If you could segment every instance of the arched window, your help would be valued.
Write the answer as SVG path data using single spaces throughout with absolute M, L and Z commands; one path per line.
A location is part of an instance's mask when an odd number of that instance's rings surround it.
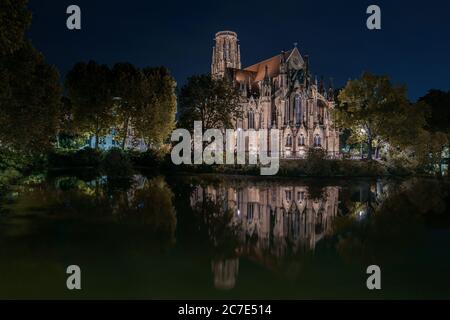
M 286 147 L 291 147 L 292 145 L 292 137 L 293 136 L 289 135 L 286 137 Z
M 291 190 L 285 190 L 285 196 L 287 201 L 290 202 L 292 199 L 292 194 Z
M 299 125 L 301 124 L 302 120 L 302 104 L 300 95 L 296 95 L 295 98 L 295 114 L 296 124 Z
M 249 203 L 251 202 L 247 203 L 247 218 L 249 221 L 253 220 L 255 208 L 255 203 Z
M 298 145 L 300 146 L 304 146 L 305 144 L 305 138 L 303 134 L 301 134 L 298 139 Z
M 250 129 L 254 129 L 255 127 L 254 117 L 254 113 L 251 111 L 249 111 L 248 114 L 248 128 Z
M 321 145 L 321 138 L 319 134 L 316 134 L 314 138 L 314 146 L 316 147 L 320 147 Z
M 318 104 L 318 120 L 319 124 L 323 124 L 324 123 L 325 111 L 325 106 L 323 102 L 319 101 Z

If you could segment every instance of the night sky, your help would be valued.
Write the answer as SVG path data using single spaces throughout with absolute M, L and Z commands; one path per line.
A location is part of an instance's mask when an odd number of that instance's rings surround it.
M 261 0 L 175 1 L 130 0 L 124 1 L 90 0 L 30 0 L 29 6 L 33 14 L 33 22 L 28 34 L 37 48 L 44 53 L 48 61 L 58 67 L 62 76 L 78 61 L 94 60 L 111 65 L 117 62 L 130 62 L 140 67 L 164 65 L 168 67 L 180 85 L 184 84 L 187 77 L 194 74 L 209 72 L 210 68 L 214 33 L 221 30 L 231 30 L 237 32 L 241 47 L 241 60 L 244 67 L 289 49 L 297 42 L 301 54 L 309 54 L 312 72 L 326 78 L 333 77 L 336 87 L 343 86 L 348 79 L 360 76 L 363 71 L 390 75 L 394 82 L 407 85 L 409 97 L 414 100 L 423 95 L 431 88 L 450 90 L 450 2 L 443 0 L 411 1 L 320 0 L 272 1 Z M 382 13 L 382 30 L 372 32 L 366 28 L 366 8 L 371 4 L 380 5 Z M 81 7 L 82 14 L 82 30 L 74 31 L 66 29 L 66 8 L 73 3 Z

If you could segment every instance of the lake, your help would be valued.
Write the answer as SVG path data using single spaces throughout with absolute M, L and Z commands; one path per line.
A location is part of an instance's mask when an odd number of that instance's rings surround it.
M 371 299 L 450 298 L 450 210 L 448 206 L 448 183 L 430 179 L 354 179 L 346 180 L 271 178 L 228 176 L 171 176 L 137 175 L 125 181 L 85 175 L 52 175 L 48 177 L 36 177 L 1 194 L 0 229 L 0 298 L 126 298 L 171 299 L 203 298 L 212 299 L 311 299 L 315 298 L 336 299 L 356 298 Z M 81 269 L 82 290 L 68 290 L 66 286 L 66 268 L 77 264 Z M 377 264 L 381 270 L 381 290 L 367 290 L 367 268 Z

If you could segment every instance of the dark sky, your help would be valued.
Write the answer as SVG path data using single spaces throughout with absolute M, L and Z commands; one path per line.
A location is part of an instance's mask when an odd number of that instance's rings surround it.
M 183 84 L 188 76 L 198 73 L 209 72 L 214 33 L 221 30 L 237 31 L 240 42 L 243 67 L 291 48 L 297 41 L 301 53 L 310 55 L 312 72 L 320 76 L 333 77 L 336 86 L 342 86 L 350 78 L 358 77 L 364 71 L 390 75 L 394 82 L 408 85 L 410 99 L 415 99 L 423 95 L 431 88 L 450 90 L 450 1 L 442 0 L 413 1 L 399 0 L 380 1 L 350 0 L 310 0 L 280 1 L 252 0 L 178 1 L 128 0 L 124 1 L 90 0 L 30 0 L 29 6 L 33 13 L 33 21 L 29 34 L 35 46 L 44 53 L 49 62 L 56 65 L 63 76 L 77 61 L 93 60 L 111 65 L 117 62 L 130 62 L 140 67 L 166 65 L 172 72 L 179 84 Z M 371 4 L 380 5 L 382 12 L 382 31 L 371 31 L 366 28 L 366 7 Z M 82 12 L 82 31 L 71 31 L 66 28 L 66 7 L 72 4 L 80 5 Z

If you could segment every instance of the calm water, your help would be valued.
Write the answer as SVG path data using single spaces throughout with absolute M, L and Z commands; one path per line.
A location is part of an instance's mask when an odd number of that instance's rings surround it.
M 283 298 L 450 298 L 450 210 L 448 206 L 448 184 L 430 180 L 339 180 L 269 179 L 240 177 L 190 177 L 136 176 L 129 181 L 113 181 L 106 178 L 83 178 L 68 175 L 35 180 L 2 194 L 0 217 L 0 298 Z M 73 264 L 80 265 L 82 272 L 82 290 L 75 292 L 66 290 L 66 267 Z M 382 273 L 382 290 L 374 292 L 366 289 L 366 267 L 372 264 L 380 265 Z

